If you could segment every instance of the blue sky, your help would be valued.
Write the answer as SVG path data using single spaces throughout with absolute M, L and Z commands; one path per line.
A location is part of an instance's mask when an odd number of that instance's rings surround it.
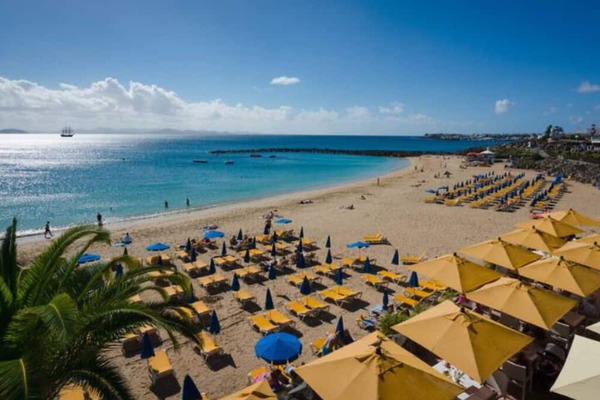
M 600 53 L 597 46 L 600 29 L 600 2 L 534 1 L 208 1 L 20 1 L 0 3 L 0 127 L 16 126 L 34 130 L 59 129 L 66 122 L 81 128 L 103 127 L 204 129 L 274 133 L 333 133 L 418 134 L 426 132 L 539 132 L 549 123 L 562 125 L 569 131 L 585 129 L 600 116 Z

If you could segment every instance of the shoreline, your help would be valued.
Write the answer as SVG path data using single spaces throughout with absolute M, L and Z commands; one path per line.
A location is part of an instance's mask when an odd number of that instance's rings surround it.
M 332 193 L 340 190 L 349 189 L 359 186 L 368 185 L 369 181 L 379 178 L 384 179 L 402 176 L 412 169 L 422 157 L 431 156 L 428 154 L 423 156 L 401 157 L 409 163 L 405 166 L 382 175 L 359 179 L 340 184 L 331 185 L 281 194 L 271 195 L 266 194 L 256 198 L 191 208 L 181 209 L 165 212 L 121 218 L 115 221 L 108 221 L 103 224 L 103 228 L 113 231 L 125 231 L 128 226 L 137 227 L 148 225 L 153 221 L 161 223 L 167 223 L 181 220 L 183 216 L 202 218 L 206 214 L 211 212 L 220 213 L 226 213 L 238 207 L 260 207 L 264 201 L 281 202 L 288 202 L 297 198 L 307 198 L 313 196 L 322 196 L 330 192 Z M 17 230 L 18 243 L 28 244 L 48 241 L 44 237 L 44 232 L 42 228 L 37 232 L 20 234 Z M 59 234 L 72 227 L 96 224 L 72 224 L 51 229 L 54 235 Z M 0 238 L 4 235 L 3 229 Z

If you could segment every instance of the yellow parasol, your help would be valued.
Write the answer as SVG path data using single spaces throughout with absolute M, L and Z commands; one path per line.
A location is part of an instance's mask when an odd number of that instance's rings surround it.
M 540 250 L 547 253 L 549 253 L 565 244 L 565 240 L 558 238 L 542 232 L 537 229 L 520 229 L 503 235 L 500 238 L 505 241 L 528 248 L 533 249 Z
M 550 291 L 527 284 L 515 279 L 503 277 L 496 281 L 488 284 L 475 291 L 468 293 L 467 298 L 478 303 L 492 308 L 519 319 L 547 330 L 553 325 L 565 314 L 577 305 L 577 300 L 562 296 Z
M 465 390 L 401 347 L 380 332 L 374 332 L 355 342 L 294 370 L 322 399 L 333 400 L 395 399 L 426 399 L 433 400 L 452 399 Z
M 589 244 L 600 243 L 600 233 L 595 233 L 584 237 L 577 239 L 577 242 L 587 243 Z
M 277 396 L 275 395 L 266 379 L 245 388 L 237 392 L 227 396 L 221 398 L 220 400 L 277 400 Z
M 537 261 L 519 269 L 519 274 L 525 277 L 538 281 L 583 297 L 587 296 L 600 288 L 600 273 L 578 264 L 568 261 L 562 257 L 552 257 Z
M 577 226 L 600 226 L 600 222 L 597 220 L 584 215 L 580 213 L 573 209 L 570 209 L 565 211 L 557 211 L 549 213 L 548 215 L 556 220 L 572 225 Z
M 526 250 L 519 246 L 510 243 L 499 238 L 496 240 L 492 240 L 484 242 L 471 246 L 459 249 L 459 252 L 467 256 L 475 258 L 512 270 L 516 270 L 523 266 L 541 258 L 541 256 Z
M 530 343 L 533 339 L 476 313 L 462 309 L 448 300 L 423 312 L 400 324 L 394 326 L 393 329 L 429 350 L 464 372 L 477 381 L 482 382 L 496 370 L 510 357 Z
M 584 231 L 572 225 L 557 220 L 549 216 L 548 216 L 541 219 L 519 223 L 518 222 L 517 227 L 527 229 L 536 229 L 540 231 L 548 234 L 555 237 L 562 238 L 572 236 Z
M 483 266 L 476 264 L 454 254 L 443 256 L 416 264 L 407 267 L 411 270 L 423 275 L 463 293 L 476 289 L 485 284 L 500 278 L 501 274 Z
M 596 269 L 600 270 L 600 246 L 597 241 L 591 244 L 577 240 L 575 241 L 567 242 L 566 244 L 558 249 L 554 253 L 555 255 L 564 257 L 567 260 L 574 262 Z

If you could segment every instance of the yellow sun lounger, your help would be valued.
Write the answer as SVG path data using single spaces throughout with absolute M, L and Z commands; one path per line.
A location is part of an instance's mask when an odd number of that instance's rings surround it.
M 407 294 L 411 297 L 416 297 L 422 299 L 426 299 L 430 297 L 433 293 L 420 290 L 416 288 L 410 288 L 410 287 L 404 289 L 405 294 Z
M 281 327 L 294 326 L 296 322 L 292 320 L 278 310 L 269 310 L 264 313 L 265 317 L 274 324 Z
M 336 265 L 338 264 L 330 263 L 332 264 L 324 264 L 316 266 L 312 269 L 317 273 L 319 273 L 328 276 L 334 276 L 338 270 L 342 270 L 344 268 L 340 265 Z
M 240 278 L 244 280 L 249 279 L 254 279 L 262 273 L 262 269 L 259 267 L 255 265 L 250 265 L 250 266 L 240 269 L 236 270 L 236 275 Z
M 254 296 L 246 290 L 242 289 L 233 292 L 234 297 L 241 305 L 243 308 L 247 303 L 251 302 L 255 302 L 256 300 L 255 296 Z
M 196 260 L 195 262 L 183 263 L 182 268 L 185 272 L 189 274 L 192 273 L 199 273 L 203 270 L 208 270 L 209 266 L 209 264 L 203 260 Z
M 202 301 L 196 301 L 188 305 L 195 311 L 195 313 L 188 308 L 184 307 L 178 307 L 183 313 L 196 322 L 200 322 L 199 319 L 210 314 L 212 310 Z
M 266 318 L 260 315 L 254 315 L 248 318 L 252 327 L 264 335 L 275 332 L 279 330 L 278 326 L 273 324 Z
M 354 297 L 361 297 L 362 293 L 361 291 L 357 291 L 346 288 L 342 286 L 336 285 L 338 286 L 332 286 L 330 289 L 336 292 L 345 296 Z
M 420 281 L 419 284 L 421 288 L 426 289 L 430 291 L 436 292 L 437 291 L 443 291 L 447 289 L 447 287 L 445 286 L 440 285 L 434 282 L 426 281 Z
M 324 299 L 332 301 L 337 305 L 341 305 L 345 303 L 346 302 L 351 300 L 351 297 L 340 294 L 330 289 L 325 289 L 319 292 L 319 293 Z
M 171 299 L 182 298 L 180 297 L 184 294 L 184 290 L 181 286 L 177 285 L 173 285 L 175 286 L 170 286 L 163 288 L 169 298 Z
M 82 387 L 78 385 L 73 384 L 69 384 L 64 386 L 60 391 L 58 395 L 58 400 L 100 400 L 100 396 L 94 391 L 87 390 Z
M 164 377 L 170 376 L 174 376 L 175 374 L 169 359 L 165 350 L 155 350 L 155 356 L 148 359 L 148 369 L 151 380 L 154 386 L 158 380 Z
M 196 280 L 199 285 L 204 288 L 209 289 L 216 287 L 218 287 L 226 283 L 226 278 L 219 274 L 215 274 L 211 275 L 199 278 Z
M 287 282 L 295 286 L 300 286 L 302 283 L 304 279 L 305 276 L 310 283 L 320 281 L 321 278 L 313 274 L 306 272 L 302 272 L 291 276 L 287 277 Z
M 416 299 L 409 298 L 401 294 L 399 294 L 394 296 L 394 299 L 398 307 L 399 306 L 406 306 L 410 308 L 411 308 L 417 305 L 420 301 Z
M 370 285 L 378 289 L 387 287 L 388 283 L 388 281 L 384 280 L 379 277 L 375 275 L 369 274 L 365 274 L 364 273 L 363 278 L 366 284 Z
M 424 253 L 419 256 L 401 256 L 401 262 L 405 265 L 409 265 L 416 264 L 423 261 L 427 258 L 425 254 L 426 253 Z
M 202 346 L 194 346 L 194 349 L 203 357 L 205 361 L 210 357 L 217 355 L 220 355 L 224 353 L 223 349 L 217 345 L 213 337 L 206 331 L 202 331 L 197 335 L 202 343 Z
M 318 313 L 329 310 L 329 305 L 314 297 L 310 296 L 303 296 L 299 301 L 299 303 L 312 310 L 313 310 Z
M 141 348 L 141 343 L 139 335 L 135 333 L 128 333 L 119 340 L 121 342 L 123 355 L 131 354 L 137 351 Z
M 319 357 L 322 355 L 322 349 L 325 343 L 326 339 L 322 337 L 316 337 L 310 344 L 311 349 L 313 353 L 313 355 L 315 355 Z
M 189 254 L 184 250 L 180 250 L 175 253 L 177 259 L 179 259 L 185 262 L 187 262 L 189 259 Z
M 387 243 L 387 239 L 380 233 L 378 233 L 374 235 L 364 235 L 363 237 L 363 241 L 370 244 L 378 244 Z
M 314 315 L 317 311 L 308 308 L 302 304 L 296 301 L 291 301 L 287 303 L 286 304 L 286 310 L 292 314 L 296 315 L 296 316 L 302 320 L 307 317 L 310 316 Z
M 389 271 L 385 270 L 380 270 L 379 272 L 378 270 L 378 275 L 382 276 L 385 279 L 394 282 L 398 284 L 407 280 L 406 276 Z

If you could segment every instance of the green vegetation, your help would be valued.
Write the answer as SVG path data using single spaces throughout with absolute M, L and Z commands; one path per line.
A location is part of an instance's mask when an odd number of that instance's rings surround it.
M 164 289 L 155 285 L 147 272 L 163 270 L 167 267 L 139 267 L 133 258 L 121 257 L 108 262 L 79 268 L 76 261 L 92 244 L 110 244 L 109 232 L 88 226 L 72 228 L 56 239 L 27 266 L 18 265 L 15 219 L 1 242 L 0 257 L 0 396 L 1 400 L 54 399 L 64 384 L 78 384 L 106 399 L 132 399 L 124 378 L 106 356 L 106 350 L 123 336 L 146 324 L 151 324 L 166 331 L 176 349 L 180 346 L 177 333 L 197 343 L 192 324 L 176 306 L 182 306 L 169 301 Z M 137 304 L 127 301 L 130 297 L 146 291 L 154 291 L 160 295 L 161 301 Z M 189 279 L 175 272 L 164 279 L 184 287 L 187 296 L 192 293 Z M 128 271 L 118 278 L 111 270 L 118 263 L 125 265 Z
M 409 318 L 409 315 L 402 311 L 399 312 L 389 313 L 385 313 L 380 316 L 377 322 L 377 329 L 383 333 L 387 336 L 390 336 L 396 333 L 391 327 L 405 321 Z

